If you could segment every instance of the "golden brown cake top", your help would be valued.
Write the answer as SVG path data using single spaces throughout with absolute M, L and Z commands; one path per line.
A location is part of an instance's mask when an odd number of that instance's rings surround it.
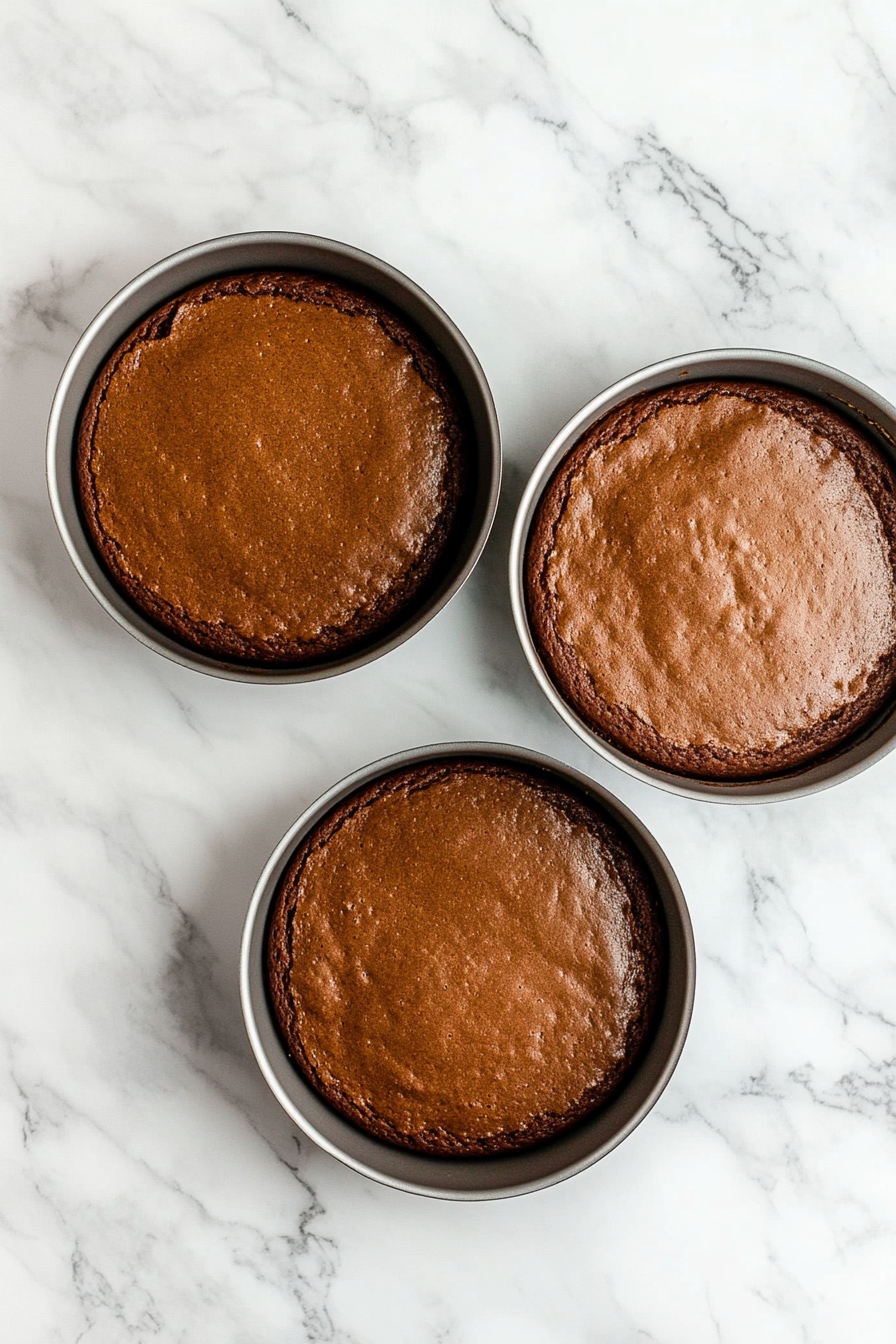
M 425 580 L 452 525 L 462 488 L 458 407 L 443 370 L 406 323 L 363 293 L 320 277 L 265 272 L 216 279 L 189 291 L 151 316 L 118 348 L 97 381 L 81 424 L 80 490 L 93 539 L 125 590 L 177 633 L 250 657 L 295 657 L 329 652 L 391 618 Z
M 663 988 L 663 931 L 652 886 L 633 847 L 611 820 L 577 795 L 523 769 L 471 760 L 409 768 L 368 787 L 337 809 L 301 847 L 283 884 L 269 936 L 269 976 L 275 1010 L 291 1052 L 316 1087 L 339 1109 L 379 1136 L 418 1149 L 449 1154 L 484 1152 L 531 1143 L 563 1127 L 612 1093 L 641 1050 Z
M 595 699 L 623 711 L 673 747 L 757 756 L 786 747 L 860 699 L 896 642 L 896 593 L 892 538 L 882 523 L 881 501 L 892 511 L 892 476 L 875 450 L 848 423 L 800 395 L 756 384 L 718 383 L 649 394 L 587 439 L 546 506 L 551 536 L 540 552 L 543 618 L 549 609 L 553 634 L 586 675 Z

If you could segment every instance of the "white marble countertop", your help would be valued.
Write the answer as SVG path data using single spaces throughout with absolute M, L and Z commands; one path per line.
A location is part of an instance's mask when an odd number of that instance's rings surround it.
M 896 753 L 858 778 L 809 800 L 731 809 L 666 796 L 605 766 L 555 718 L 526 667 L 510 619 L 504 567 L 510 521 L 526 475 L 556 429 L 602 386 L 652 360 L 710 346 L 756 345 L 800 352 L 840 367 L 896 399 L 894 116 L 896 112 L 896 33 L 888 0 L 688 0 L 664 5 L 643 0 L 155 0 L 2 0 L 2 497 L 0 807 L 5 934 L 0 945 L 0 1292 L 3 1338 L 17 1344 L 87 1341 L 338 1341 L 342 1344 L 837 1344 L 893 1341 L 896 1297 Z M 464 737 L 528 744 L 589 771 L 639 813 L 671 857 L 690 903 L 699 951 L 697 1004 L 685 1056 L 657 1109 L 615 1153 L 561 1187 L 511 1202 L 462 1207 L 406 1196 L 366 1181 L 297 1137 L 263 1083 L 246 1044 L 236 991 L 238 937 L 254 881 L 284 829 L 323 788 L 367 761 L 407 746 Z M 157 258 L 204 237 L 261 227 L 332 235 L 386 258 L 428 289 L 469 337 L 492 383 L 505 438 L 507 488 L 487 555 L 464 592 L 414 640 L 372 666 L 327 683 L 270 688 L 220 682 L 168 663 L 121 632 L 83 588 L 53 528 L 43 477 L 43 434 L 54 386 L 78 333 L 112 292 Z

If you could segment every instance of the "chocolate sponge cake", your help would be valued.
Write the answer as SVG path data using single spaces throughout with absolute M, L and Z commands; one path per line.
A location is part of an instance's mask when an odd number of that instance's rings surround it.
M 564 699 L 593 731 L 638 760 L 686 776 L 715 780 L 757 780 L 803 769 L 842 748 L 888 704 L 896 686 L 896 480 L 891 462 L 853 422 L 808 395 L 777 385 L 737 380 L 697 381 L 635 396 L 596 421 L 561 463 L 542 496 L 530 529 L 526 557 L 526 599 L 530 626 L 542 663 Z
M 210 279 L 167 302 L 143 320 L 118 346 L 97 376 L 82 413 L 77 446 L 77 483 L 82 510 L 95 549 L 116 584 L 153 623 L 183 643 L 215 658 L 259 664 L 296 665 L 339 659 L 390 633 L 423 602 L 452 559 L 472 488 L 472 447 L 464 403 L 442 358 L 399 314 L 367 292 L 320 275 L 260 270 Z
M 606 812 L 581 793 L 533 769 L 491 758 L 466 757 L 403 767 L 367 785 L 336 806 L 297 847 L 275 898 L 267 936 L 267 979 L 274 1015 L 295 1065 L 332 1106 L 371 1134 L 404 1148 L 447 1157 L 484 1155 L 526 1147 L 560 1132 L 616 1094 L 642 1055 L 665 999 L 666 928 L 653 880 L 632 841 Z

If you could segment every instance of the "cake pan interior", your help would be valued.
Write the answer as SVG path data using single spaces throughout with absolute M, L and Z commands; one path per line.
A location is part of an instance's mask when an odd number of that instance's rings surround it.
M 236 235 L 198 244 L 158 263 L 122 289 L 90 324 L 72 354 L 61 379 L 50 416 L 47 455 L 48 487 L 57 524 L 69 554 L 86 585 L 109 613 L 142 642 L 182 664 L 226 678 L 248 681 L 298 681 L 322 679 L 364 664 L 406 640 L 438 612 L 465 581 L 485 545 L 497 507 L 501 475 L 500 435 L 492 397 L 482 369 L 465 339 L 440 307 L 417 285 L 388 264 L 345 244 L 307 235 L 273 232 Z M 352 654 L 327 662 L 285 667 L 261 666 L 218 659 L 182 644 L 151 622 L 120 592 L 97 557 L 82 520 L 74 474 L 75 439 L 82 407 L 95 377 L 111 351 L 140 320 L 170 298 L 209 277 L 253 269 L 312 270 L 362 287 L 404 313 L 426 336 L 450 368 L 468 408 L 475 448 L 475 479 L 470 514 L 453 556 L 437 585 L 399 626 Z
M 734 349 L 697 352 L 658 363 L 619 381 L 591 401 L 559 432 L 534 470 L 519 507 L 513 533 L 510 556 L 511 599 L 516 627 L 527 659 L 542 690 L 565 723 L 593 749 L 627 773 L 675 794 L 712 801 L 744 804 L 776 801 L 812 794 L 860 772 L 888 753 L 896 743 L 896 703 L 892 703 L 839 750 L 805 769 L 756 781 L 716 781 L 687 777 L 643 763 L 598 735 L 563 699 L 541 661 L 529 625 L 525 599 L 525 554 L 531 524 L 542 494 L 559 463 L 593 424 L 630 397 L 684 382 L 721 378 L 746 379 L 776 383 L 807 393 L 853 421 L 896 464 L 896 411 L 883 397 L 845 373 L 800 356 L 776 351 Z
M 322 797 L 285 836 L 262 875 L 246 920 L 241 959 L 241 994 L 248 1035 L 261 1070 L 279 1102 L 294 1122 L 323 1148 L 359 1172 L 407 1192 L 457 1200 L 495 1199 L 526 1193 L 555 1184 L 596 1162 L 625 1138 L 652 1108 L 669 1080 L 682 1050 L 690 1021 L 695 987 L 695 953 L 690 919 L 681 889 L 665 856 L 636 818 L 609 794 L 582 775 L 536 753 L 490 743 L 445 744 L 396 755 L 352 775 Z M 334 1111 L 311 1087 L 290 1060 L 274 1022 L 268 1002 L 263 966 L 268 914 L 282 874 L 299 842 L 335 804 L 369 781 L 408 764 L 463 756 L 484 756 L 537 769 L 573 785 L 606 809 L 632 838 L 653 874 L 665 917 L 669 940 L 669 973 L 665 1000 L 655 1036 L 628 1081 L 609 1103 L 556 1138 L 516 1153 L 466 1159 L 433 1157 L 404 1150 L 371 1137 Z

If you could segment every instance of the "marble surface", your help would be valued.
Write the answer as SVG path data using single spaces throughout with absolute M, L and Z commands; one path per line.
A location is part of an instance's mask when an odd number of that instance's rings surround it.
M 808 800 L 741 810 L 691 802 L 640 785 L 600 762 L 553 715 L 528 672 L 511 625 L 504 569 L 510 521 L 526 475 L 556 428 L 605 384 L 654 359 L 709 346 L 752 344 L 800 352 L 840 366 L 895 399 L 896 33 L 888 0 L 684 0 L 674 5 L 573 0 L 159 0 L 3 0 L 0 92 L 2 176 L 2 399 L 0 795 L 4 928 L 0 951 L 0 1277 L 4 1339 L 20 1344 L 78 1341 L 338 1341 L 342 1344 L 832 1344 L 892 1341 L 896 1306 L 896 754 L 849 783 Z M 286 826 L 325 787 L 370 759 L 418 743 L 478 737 L 531 745 L 590 772 L 642 815 L 674 862 L 690 903 L 700 955 L 696 1012 L 682 1063 L 659 1106 L 630 1139 L 597 1166 L 557 1189 L 505 1203 L 461 1207 L 400 1195 L 357 1176 L 297 1136 L 266 1090 L 243 1036 L 236 973 L 239 932 L 255 879 Z M 362 246 L 404 269 L 444 304 L 473 344 L 492 383 L 506 442 L 506 491 L 488 553 L 463 593 L 410 644 L 349 677 L 302 687 L 264 688 L 219 682 L 164 661 L 121 632 L 81 586 L 52 526 L 43 477 L 43 435 L 53 389 L 79 332 L 111 293 L 155 259 L 204 237 L 258 227 L 318 232 Z

